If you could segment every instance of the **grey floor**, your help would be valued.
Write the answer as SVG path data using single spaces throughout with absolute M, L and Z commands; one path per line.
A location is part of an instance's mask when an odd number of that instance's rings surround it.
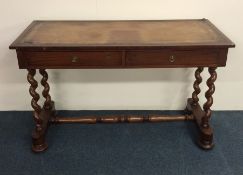
M 188 122 L 129 124 L 107 124 L 85 125 L 76 124 L 54 125 L 50 127 L 47 137 L 49 148 L 46 152 L 39 154 L 35 154 L 30 151 L 30 147 L 31 143 L 30 134 L 33 128 L 33 124 L 31 112 L 0 112 L 0 175 L 14 175 L 18 174 L 29 175 L 74 175 L 78 174 L 93 175 L 157 175 L 161 174 L 176 175 L 243 175 L 243 111 L 228 111 L 214 112 L 212 118 L 212 123 L 215 133 L 215 146 L 213 150 L 209 151 L 204 151 L 198 148 L 195 144 L 197 130 L 193 122 Z M 64 115 L 75 115 L 90 114 L 119 113 L 145 114 L 149 111 L 60 111 Z M 171 114 L 180 113 L 179 111 L 152 111 L 152 113 L 167 113 Z

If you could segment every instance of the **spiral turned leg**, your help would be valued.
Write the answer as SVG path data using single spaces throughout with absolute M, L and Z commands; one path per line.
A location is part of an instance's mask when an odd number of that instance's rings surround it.
M 36 71 L 35 69 L 29 69 L 28 72 L 27 79 L 31 86 L 30 85 L 29 92 L 32 97 L 31 104 L 31 105 L 34 110 L 34 117 L 35 125 L 35 129 L 32 134 L 32 143 L 33 141 L 32 150 L 35 152 L 40 152 L 46 149 L 47 148 L 47 144 L 46 144 L 44 135 L 45 131 L 44 121 L 42 117 L 41 116 L 41 111 L 42 111 L 41 107 L 37 103 L 40 98 L 39 94 L 36 91 L 37 86 L 38 88 L 38 83 L 34 78 Z
M 200 75 L 203 70 L 203 67 L 199 67 L 195 72 L 195 77 L 196 79 L 193 85 L 194 91 L 192 94 L 192 101 L 193 99 L 192 105 L 194 105 L 194 106 L 198 104 L 199 101 L 198 94 L 200 94 L 201 90 L 199 86 L 202 82 L 202 78 L 201 75 Z
M 196 79 L 193 85 L 194 91 L 192 94 L 192 98 L 190 98 L 188 99 L 188 103 L 186 107 L 185 112 L 187 114 L 191 114 L 193 109 L 192 108 L 200 104 L 198 104 L 199 101 L 198 94 L 200 94 L 201 90 L 199 86 L 201 84 L 202 80 L 201 73 L 204 69 L 203 67 L 198 67 L 197 70 L 196 70 L 194 75 Z
M 207 85 L 209 88 L 205 94 L 205 96 L 207 100 L 203 107 L 204 111 L 205 111 L 205 115 L 202 119 L 202 127 L 207 128 L 209 127 L 209 119 L 211 116 L 211 112 L 212 114 L 210 107 L 212 106 L 213 102 L 213 98 L 212 96 L 215 91 L 215 87 L 214 82 L 216 81 L 217 77 L 216 68 L 212 67 L 210 67 L 209 70 L 210 75 L 211 75 L 209 79 L 207 81 Z
M 45 69 L 40 69 L 39 71 L 42 76 L 43 76 L 41 82 L 41 83 L 44 88 L 43 92 L 42 93 L 42 94 L 45 99 L 44 106 L 42 107 L 46 110 L 50 110 L 51 108 L 51 97 L 49 93 L 50 87 L 47 81 L 48 79 L 48 75 Z
M 203 132 L 199 141 L 200 146 L 201 146 L 205 149 L 209 149 L 213 147 L 213 133 L 211 128 L 209 124 L 209 120 L 211 116 L 212 111 L 210 109 L 213 103 L 213 98 L 212 96 L 215 91 L 215 87 L 214 82 L 215 82 L 217 78 L 216 67 L 210 67 L 208 70 L 210 74 L 210 77 L 207 81 L 207 85 L 209 89 L 206 91 L 205 96 L 207 100 L 203 107 L 204 112 L 204 116 L 201 119 L 201 127 Z

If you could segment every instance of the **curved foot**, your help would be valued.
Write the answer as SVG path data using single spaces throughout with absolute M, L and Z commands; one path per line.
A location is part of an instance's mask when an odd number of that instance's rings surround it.
M 37 145 L 32 145 L 32 151 L 36 153 L 42 152 L 46 150 L 48 147 L 47 143 L 43 143 L 45 144 Z
M 47 149 L 48 147 L 48 146 L 45 140 L 45 130 L 42 130 L 42 132 L 33 131 L 32 136 L 32 151 L 37 153 L 40 152 L 41 152 Z
M 205 150 L 209 150 L 213 148 L 214 147 L 213 138 L 213 131 L 211 127 L 207 128 L 204 128 L 200 127 L 200 133 L 201 131 L 199 139 L 198 144 L 201 148 Z
M 209 141 L 203 141 L 199 139 L 198 143 L 199 147 L 205 150 L 210 150 L 214 147 L 214 143 Z

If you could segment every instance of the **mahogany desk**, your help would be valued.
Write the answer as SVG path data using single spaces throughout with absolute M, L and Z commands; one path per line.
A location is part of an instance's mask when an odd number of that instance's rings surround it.
M 209 149 L 213 147 L 213 132 L 209 122 L 213 100 L 212 96 L 215 90 L 214 83 L 217 77 L 216 68 L 225 66 L 227 58 L 228 49 L 235 46 L 230 40 L 211 23 L 206 19 L 198 20 L 176 20 L 154 21 L 34 21 L 30 25 L 13 43 L 9 49 L 16 49 L 18 60 L 19 68 L 28 70 L 27 78 L 30 85 L 29 91 L 32 98 L 31 104 L 34 110 L 35 129 L 32 134 L 33 143 L 32 150 L 36 152 L 44 151 L 47 147 L 45 140 L 45 136 L 49 124 L 54 123 L 101 123 L 106 122 L 110 123 L 123 122 L 142 122 L 146 121 L 151 122 L 169 121 L 190 120 L 195 120 L 200 132 L 199 145 L 205 149 Z M 186 109 L 187 113 L 184 115 L 173 116 L 149 115 L 144 117 L 131 115 L 101 116 L 97 117 L 89 116 L 72 118 L 64 117 L 58 117 L 55 112 L 54 104 L 49 93 L 48 75 L 45 69 L 85 69 L 110 68 L 114 69 L 135 68 L 166 68 L 164 67 L 176 68 L 197 67 L 195 74 L 194 91 L 191 98 L 188 99 Z M 199 102 L 198 94 L 201 92 L 199 85 L 202 81 L 200 74 L 203 70 L 207 66 L 210 76 L 207 81 L 208 90 L 205 92 L 206 102 L 201 109 Z M 40 97 L 36 90 L 38 83 L 34 78 L 37 68 L 43 77 L 40 84 L 44 87 L 42 94 L 45 99 L 43 108 L 37 103 Z

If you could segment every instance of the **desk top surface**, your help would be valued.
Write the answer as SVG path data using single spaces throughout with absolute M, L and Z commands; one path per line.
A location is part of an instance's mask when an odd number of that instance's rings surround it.
M 44 48 L 52 47 L 56 48 L 67 47 L 104 47 L 140 47 L 140 46 L 144 47 L 148 46 L 151 47 L 156 46 L 162 47 L 193 46 L 201 46 L 234 47 L 234 43 L 221 32 L 210 22 L 206 19 L 201 19 L 197 20 L 179 20 L 135 21 L 33 21 L 30 25 L 13 43 L 10 47 L 11 49 L 26 48 Z

